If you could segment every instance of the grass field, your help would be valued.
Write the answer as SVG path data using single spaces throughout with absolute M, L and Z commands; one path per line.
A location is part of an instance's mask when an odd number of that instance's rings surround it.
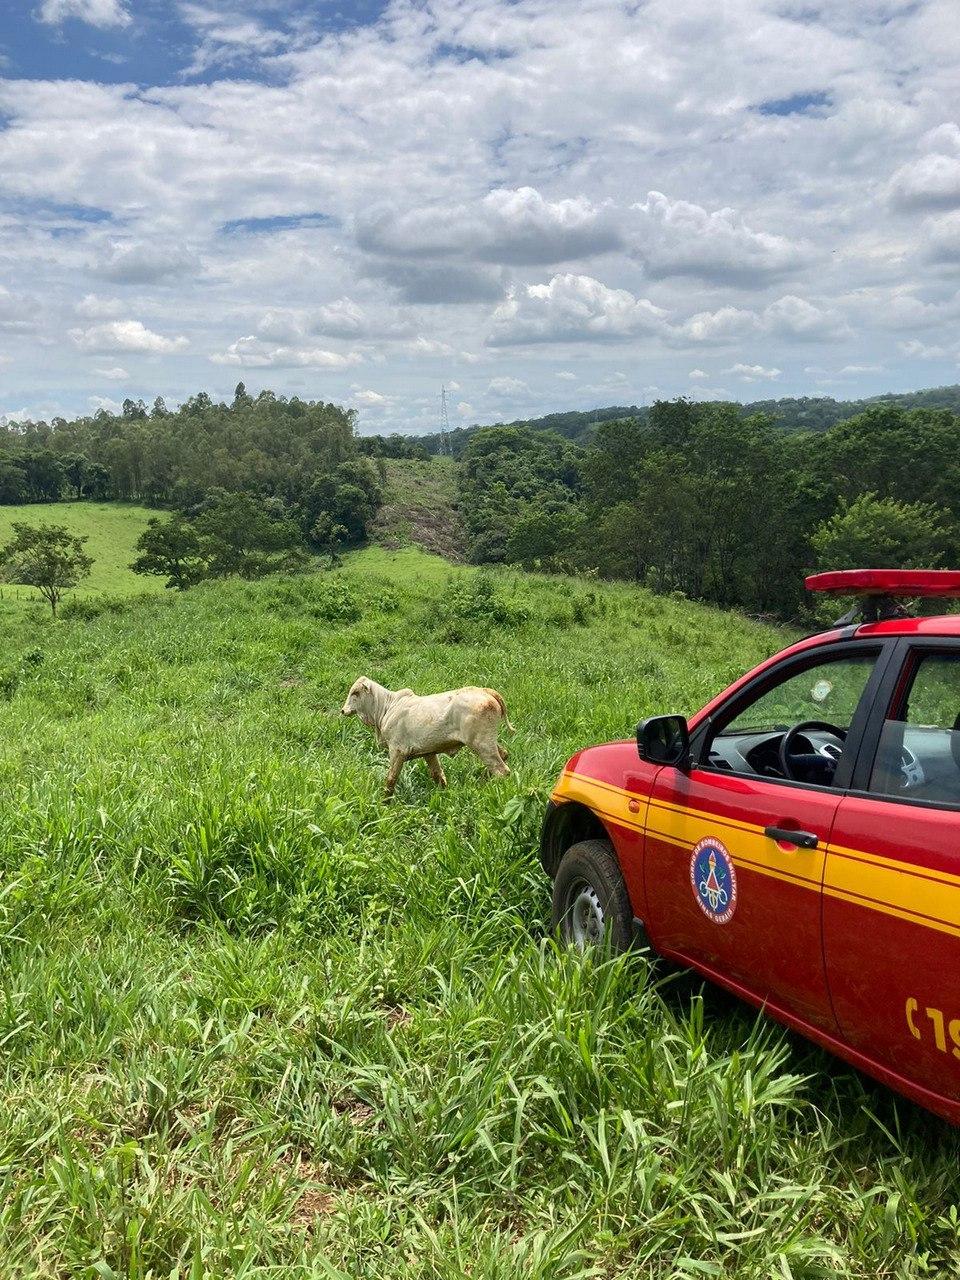
M 325 1277 L 378 1280 L 572 1280 L 576 1277 L 908 1277 L 956 1275 L 960 1244 L 960 1139 L 953 1131 L 742 1007 L 633 955 L 610 961 L 561 952 L 547 939 L 548 890 L 535 858 L 541 807 L 563 759 L 584 742 L 627 734 L 643 712 L 689 710 L 784 639 L 760 625 L 622 587 L 456 570 L 416 553 L 369 550 L 328 575 L 213 585 L 119 602 L 52 625 L 38 605 L 0 615 L 0 871 L 0 1104 L 0 1275 L 14 1277 Z M 514 723 L 510 778 L 490 783 L 465 753 L 448 762 L 449 789 L 433 791 L 422 766 L 407 766 L 393 806 L 379 801 L 385 763 L 366 729 L 337 715 L 348 684 L 360 673 L 427 691 L 475 681 L 503 691 Z
M 86 597 L 105 593 L 116 595 L 163 591 L 163 579 L 135 575 L 128 567 L 135 557 L 134 546 L 149 519 L 158 513 L 136 505 L 115 503 L 84 502 L 0 506 L 0 546 L 11 538 L 13 522 L 63 525 L 73 533 L 87 538 L 86 551 L 95 559 L 91 574 L 76 591 L 67 594 L 66 599 L 74 595 Z M 1 585 L 0 601 L 39 599 L 39 594 L 30 588 Z

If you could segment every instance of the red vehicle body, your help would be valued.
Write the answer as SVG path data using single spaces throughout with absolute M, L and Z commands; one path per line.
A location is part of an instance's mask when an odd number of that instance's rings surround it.
M 960 1117 L 960 616 L 897 618 L 841 626 L 793 645 L 742 677 L 689 720 L 650 721 L 638 727 L 638 742 L 614 742 L 581 750 L 569 760 L 556 784 L 544 822 L 541 857 L 554 882 L 555 921 L 578 941 L 577 927 L 624 929 L 624 910 L 655 952 L 696 970 L 954 1124 Z M 800 711 L 758 724 L 769 711 L 801 705 Z M 918 576 L 900 575 L 904 591 Z M 666 742 L 674 729 L 683 742 Z

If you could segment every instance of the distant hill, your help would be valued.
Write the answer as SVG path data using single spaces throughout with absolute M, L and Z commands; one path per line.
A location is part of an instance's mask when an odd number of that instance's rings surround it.
M 872 405 L 890 403 L 909 409 L 924 408 L 944 408 L 960 414 L 960 384 L 903 393 L 889 393 L 858 400 L 837 400 L 831 397 L 782 398 L 750 402 L 742 405 L 744 414 L 767 413 L 785 431 L 823 431 L 842 420 L 856 416 Z M 585 442 L 599 423 L 630 417 L 643 419 L 649 411 L 645 406 L 609 406 L 592 410 L 555 413 L 536 418 L 496 424 L 523 427 L 533 430 L 548 430 L 580 443 Z M 454 456 L 459 454 L 472 434 L 485 428 L 475 425 L 450 432 L 450 441 Z M 440 435 L 435 433 L 415 438 L 432 453 L 440 452 Z

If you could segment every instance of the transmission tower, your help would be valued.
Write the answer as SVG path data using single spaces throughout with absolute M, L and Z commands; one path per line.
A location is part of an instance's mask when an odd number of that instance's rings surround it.
M 440 423 L 439 427 L 440 437 L 440 454 L 451 454 L 451 448 L 449 434 L 449 422 L 447 406 L 447 397 L 445 385 L 442 385 L 440 401 Z

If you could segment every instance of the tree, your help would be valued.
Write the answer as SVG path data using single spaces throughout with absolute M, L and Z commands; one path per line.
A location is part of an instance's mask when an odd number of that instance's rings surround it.
M 22 523 L 13 523 L 14 538 L 0 552 L 5 581 L 35 587 L 50 604 L 53 618 L 56 618 L 57 606 L 65 590 L 76 587 L 81 580 L 89 575 L 93 561 L 83 548 L 88 538 L 74 536 L 65 527 L 54 525 L 35 527 Z
M 244 493 L 220 494 L 211 505 L 197 517 L 194 526 L 199 537 L 208 576 L 217 577 L 237 575 L 243 578 L 251 579 L 284 567 L 296 567 L 303 557 L 297 555 L 300 533 L 295 523 L 285 519 L 272 519 L 257 500 Z
M 957 544 L 957 533 L 946 512 L 930 504 L 902 502 L 866 494 L 849 503 L 842 502 L 839 510 L 817 528 L 811 539 L 819 569 L 866 568 L 934 568 L 950 555 Z
M 23 467 L 15 460 L 0 459 L 0 504 L 9 505 L 14 505 L 26 502 L 29 496 L 29 487 Z
M 207 571 L 207 564 L 202 553 L 201 540 L 194 525 L 177 514 L 167 520 L 151 519 L 147 528 L 137 540 L 136 549 L 141 553 L 130 567 L 135 573 L 167 577 L 165 587 L 183 590 L 202 579 Z
M 329 556 L 331 568 L 340 564 L 340 553 L 343 546 L 348 540 L 348 530 L 341 524 L 335 522 L 327 512 L 321 512 L 310 532 L 310 539 L 321 551 L 325 551 Z
M 86 484 L 89 465 L 88 459 L 82 454 L 68 455 L 61 463 L 66 481 L 70 484 L 74 491 L 77 501 L 81 500 L 83 496 L 83 491 Z

